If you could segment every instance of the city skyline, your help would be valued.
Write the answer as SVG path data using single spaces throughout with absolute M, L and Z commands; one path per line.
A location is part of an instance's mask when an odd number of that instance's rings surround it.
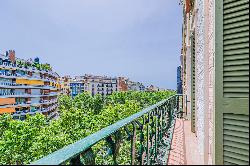
M 0 53 L 1 63 L 2 63 L 2 58 L 11 60 L 11 56 L 14 56 L 14 58 L 18 61 L 14 61 L 14 64 L 12 64 L 4 63 L 4 65 L 15 65 L 15 64 L 20 65 L 20 61 L 21 61 L 23 66 L 28 65 L 34 66 L 31 64 L 39 64 L 41 70 L 42 65 L 44 70 L 52 71 L 53 67 L 48 63 L 44 63 L 44 64 L 41 62 L 39 57 L 33 58 L 35 59 L 30 58 L 25 60 L 26 59 L 21 59 L 15 56 L 15 50 L 7 50 L 9 51 L 5 51 L 5 53 Z M 57 74 L 59 73 L 55 72 L 58 76 L 58 78 L 70 78 L 73 82 L 81 80 L 81 78 L 88 76 L 100 78 L 105 79 L 122 78 L 126 79 L 131 82 L 135 83 L 139 83 L 146 87 L 150 87 L 152 86 L 163 90 L 164 88 L 150 84 L 145 84 L 145 83 L 138 80 L 132 80 L 128 77 L 123 75 L 124 76 L 118 75 L 114 76 L 106 75 L 96 75 L 89 73 L 85 73 L 77 75 L 59 75 Z M 165 88 L 166 91 L 166 89 L 170 90 L 170 88 Z M 171 90 L 175 90 L 177 89 L 173 89 Z M 11 54 L 13 55 L 10 55 Z
M 82 77 L 86 75 L 88 75 L 100 77 L 115 78 L 121 77 L 126 78 L 130 81 L 134 82 L 135 83 L 141 83 L 145 86 L 147 87 L 152 86 L 162 89 L 171 89 L 169 88 L 165 88 L 157 86 L 153 84 L 147 84 L 139 80 L 133 80 L 128 77 L 123 75 L 121 76 L 122 75 L 117 76 L 103 75 L 96 75 L 89 73 L 82 73 L 84 74 L 76 75 L 64 75 L 60 76 L 61 78 L 65 77 L 70 76 L 71 79 L 73 79 L 72 81 L 74 81 L 75 78 L 77 80 L 78 80 L 77 77 Z M 176 88 L 175 88 L 171 90 L 176 90 Z
M 1 35 L 4 40 L 0 41 L 1 51 L 14 49 L 18 57 L 25 59 L 38 56 L 42 62 L 49 63 L 60 76 L 67 75 L 80 75 L 83 73 L 90 73 L 96 75 L 104 75 L 115 76 L 122 75 L 149 85 L 151 84 L 165 88 L 176 89 L 175 81 L 168 80 L 176 80 L 176 68 L 179 64 L 179 60 L 181 47 L 181 8 L 177 2 L 163 1 L 118 1 L 79 1 L 59 3 L 59 1 L 26 1 L 21 2 L 15 1 L 6 1 L 1 4 L 1 20 L 6 20 L 7 26 L 2 27 Z

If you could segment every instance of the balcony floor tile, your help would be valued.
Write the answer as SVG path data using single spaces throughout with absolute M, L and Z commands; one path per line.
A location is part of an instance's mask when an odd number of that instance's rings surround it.
M 173 138 L 168 163 L 168 165 L 196 165 L 203 164 L 201 155 L 199 154 L 197 146 L 197 138 L 194 133 L 191 132 L 191 120 L 177 119 L 175 125 Z

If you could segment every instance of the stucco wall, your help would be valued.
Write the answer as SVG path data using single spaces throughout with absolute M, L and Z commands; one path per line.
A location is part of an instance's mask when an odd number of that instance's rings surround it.
M 196 132 L 198 140 L 198 148 L 200 153 L 203 158 L 204 164 L 212 164 L 213 144 L 213 112 L 214 94 L 213 90 L 214 82 L 214 29 L 214 0 L 197 0 L 195 5 L 196 11 L 197 9 L 195 29 L 196 35 L 196 95 Z
M 190 41 L 189 39 L 190 35 L 189 30 L 195 30 L 195 60 L 196 58 L 195 67 L 196 67 L 195 74 L 195 102 L 196 124 L 197 148 L 200 155 L 195 157 L 199 158 L 199 160 L 204 162 L 199 164 L 212 164 L 214 146 L 213 141 L 213 125 L 214 103 L 214 43 L 215 45 L 214 38 L 214 0 L 196 0 L 194 6 L 192 15 L 194 18 L 190 17 L 194 24 L 188 21 L 188 15 L 186 15 L 187 22 L 186 23 L 187 28 L 185 29 L 186 37 L 184 40 L 186 44 L 182 45 L 187 49 L 183 56 L 186 56 L 186 62 L 187 66 L 185 76 L 183 83 L 183 88 L 184 93 L 188 95 L 189 102 L 191 93 L 190 89 L 191 87 L 191 80 L 190 70 L 191 62 Z M 188 107 L 189 112 L 191 107 Z M 190 103 L 187 104 L 190 106 Z
M 197 0 L 195 5 L 196 5 L 197 10 L 196 23 L 195 31 L 196 39 L 196 78 L 195 79 L 196 85 L 196 133 L 198 141 L 198 146 L 199 152 L 204 158 L 204 121 L 205 117 L 204 102 L 204 94 L 205 92 L 204 87 L 205 89 L 204 82 L 204 76 L 205 74 L 204 69 L 205 71 L 204 65 L 205 61 L 204 60 L 204 46 L 205 42 L 204 35 L 204 0 Z
M 208 17 L 207 15 L 208 21 L 208 48 L 207 46 L 208 52 L 207 53 L 209 60 L 208 58 L 209 64 L 209 76 L 208 80 L 209 84 L 208 88 L 209 88 L 208 113 L 208 126 L 209 130 L 208 155 L 208 164 L 212 164 L 213 148 L 213 120 L 214 102 L 214 56 L 215 52 L 214 45 L 215 41 L 214 43 L 214 15 L 215 11 L 214 0 L 208 0 Z

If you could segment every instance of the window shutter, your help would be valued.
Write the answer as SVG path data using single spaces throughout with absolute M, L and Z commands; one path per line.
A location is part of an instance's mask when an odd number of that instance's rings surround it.
M 249 88 L 249 0 L 222 0 L 220 1 L 215 1 L 216 5 L 215 16 L 215 123 L 214 121 L 215 129 L 214 135 L 215 137 L 215 164 L 249 164 Z
M 196 109 L 195 104 L 196 106 L 195 97 L 195 69 L 196 71 L 195 64 L 196 59 L 195 56 L 195 31 L 193 31 L 193 33 L 191 35 L 191 131 L 194 132 L 195 132 L 196 122 L 195 124 L 196 119 L 195 114 Z

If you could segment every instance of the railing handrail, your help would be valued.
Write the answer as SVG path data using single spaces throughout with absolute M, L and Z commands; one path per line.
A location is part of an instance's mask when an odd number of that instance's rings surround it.
M 30 165 L 55 165 L 63 163 L 73 158 L 81 153 L 86 150 L 93 145 L 94 145 L 103 139 L 114 133 L 120 129 L 121 128 L 132 122 L 143 115 L 158 107 L 162 105 L 169 100 L 174 97 L 180 96 L 182 95 L 176 94 L 153 105 L 146 108 L 141 111 L 121 120 L 117 121 L 117 122 L 102 129 L 78 141 L 72 144 L 65 146 L 65 147 L 54 152 L 41 159 L 31 163 Z

